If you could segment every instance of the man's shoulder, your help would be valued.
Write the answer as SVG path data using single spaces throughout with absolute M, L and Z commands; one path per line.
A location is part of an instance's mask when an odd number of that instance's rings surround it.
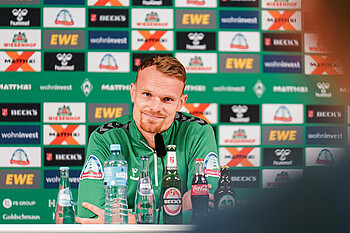
M 128 133 L 129 129 L 129 126 L 132 120 L 132 115 L 125 115 L 118 118 L 116 118 L 101 125 L 96 129 L 96 132 L 102 135 L 107 132 L 114 129 L 119 129 L 123 130 Z
M 177 112 L 175 116 L 175 121 L 179 123 L 181 127 L 181 125 L 183 125 L 187 127 L 191 126 L 192 127 L 201 127 L 209 124 L 204 120 L 200 118 L 194 116 L 190 114 L 182 112 Z

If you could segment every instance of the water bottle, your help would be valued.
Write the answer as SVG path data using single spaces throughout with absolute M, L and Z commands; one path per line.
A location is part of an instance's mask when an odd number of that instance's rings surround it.
M 106 197 L 105 202 L 105 224 L 128 224 L 128 206 L 127 202 L 128 180 L 128 169 L 127 162 L 122 156 L 120 152 L 121 149 L 120 144 L 113 144 L 110 146 L 111 154 L 104 163 L 104 177 L 105 193 Z
M 149 167 L 148 156 L 141 156 L 141 167 L 140 178 L 138 183 L 136 195 L 135 200 L 135 208 L 136 220 L 138 224 L 155 224 L 155 211 L 156 205 L 154 191 L 152 186 L 152 182 L 149 176 Z
M 71 191 L 69 180 L 69 168 L 67 167 L 60 167 L 60 182 L 59 191 L 57 196 L 56 211 L 56 224 L 75 224 L 75 215 L 74 204 Z

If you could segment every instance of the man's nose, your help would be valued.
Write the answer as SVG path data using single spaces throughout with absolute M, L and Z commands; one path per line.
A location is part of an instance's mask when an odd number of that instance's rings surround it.
M 161 100 L 158 98 L 154 97 L 153 99 L 152 97 L 152 101 L 150 107 L 153 111 L 159 111 L 161 107 Z

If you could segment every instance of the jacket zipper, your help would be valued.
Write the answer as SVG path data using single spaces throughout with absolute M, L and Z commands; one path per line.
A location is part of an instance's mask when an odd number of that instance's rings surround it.
M 154 150 L 145 143 L 144 142 L 140 140 L 141 143 L 145 146 L 152 151 L 154 158 L 154 165 L 155 181 L 155 186 L 158 187 L 158 178 L 157 163 L 157 155 L 155 150 Z

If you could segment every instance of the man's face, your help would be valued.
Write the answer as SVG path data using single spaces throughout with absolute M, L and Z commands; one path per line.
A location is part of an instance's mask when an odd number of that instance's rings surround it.
M 137 82 L 131 84 L 131 88 L 130 92 L 131 96 L 131 100 L 134 104 L 133 113 L 133 117 L 138 128 L 142 131 L 149 133 L 156 133 L 165 131 L 170 127 L 175 117 L 176 112 L 179 111 L 186 101 L 187 99 L 187 95 L 182 95 L 184 84 L 182 81 L 176 78 L 168 76 L 157 70 L 155 66 L 151 66 L 139 71 Z

